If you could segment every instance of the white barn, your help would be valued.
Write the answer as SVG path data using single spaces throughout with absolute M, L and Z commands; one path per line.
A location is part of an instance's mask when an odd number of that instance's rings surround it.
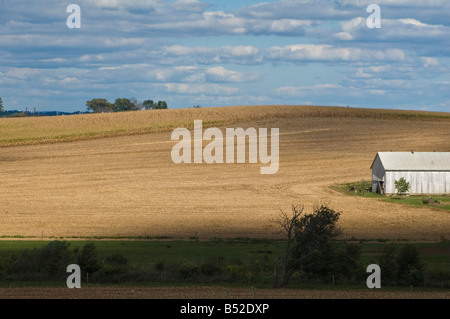
M 428 194 L 450 194 L 450 152 L 378 152 L 371 166 L 372 172 L 372 191 L 387 194 L 393 194 L 397 193 L 394 182 L 402 177 L 410 184 L 409 194 L 413 195 Z

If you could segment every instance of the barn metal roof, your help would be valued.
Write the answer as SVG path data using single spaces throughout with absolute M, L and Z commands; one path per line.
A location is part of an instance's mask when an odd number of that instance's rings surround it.
M 450 171 L 450 152 L 378 152 L 371 166 L 371 169 L 378 155 L 385 170 L 395 170 L 429 171 Z

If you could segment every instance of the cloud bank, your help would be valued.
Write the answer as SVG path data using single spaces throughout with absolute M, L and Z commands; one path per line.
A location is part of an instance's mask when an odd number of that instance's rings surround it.
M 54 0 L 39 2 L 28 0 L 2 0 L 0 4 L 0 94 L 7 110 L 37 106 L 41 109 L 71 111 L 84 110 L 86 101 L 95 98 L 135 97 L 141 99 L 167 100 L 169 107 L 177 107 L 283 103 L 295 104 L 342 105 L 369 107 L 421 109 L 450 112 L 449 86 L 450 22 L 450 2 L 441 0 L 386 0 L 377 2 L 381 9 L 381 29 L 367 28 L 367 7 L 372 1 L 363 0 L 253 1 L 232 2 L 185 0 L 170 1 L 154 0 L 82 0 L 75 2 L 81 7 L 81 29 L 69 29 L 66 24 L 68 3 Z

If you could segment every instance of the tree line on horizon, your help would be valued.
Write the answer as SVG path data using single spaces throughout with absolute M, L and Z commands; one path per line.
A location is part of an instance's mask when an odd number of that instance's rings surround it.
M 138 111 L 141 110 L 166 109 L 168 108 L 167 103 L 163 101 L 154 102 L 153 100 L 146 100 L 141 102 L 134 97 L 130 99 L 126 98 L 117 98 L 114 103 L 110 103 L 107 99 L 96 98 L 86 102 L 87 111 L 91 111 L 95 113 L 110 112 Z
M 110 112 L 136 111 L 141 110 L 166 109 L 168 108 L 167 102 L 163 101 L 154 102 L 153 100 L 146 100 L 142 102 L 133 97 L 132 99 L 124 98 L 117 98 L 114 103 L 110 103 L 107 99 L 93 99 L 86 102 L 87 110 L 88 112 L 91 111 L 95 113 Z M 3 102 L 0 96 L 0 114 L 5 113 Z M 28 114 L 28 111 L 23 112 L 17 111 L 13 112 L 18 112 L 25 116 Z

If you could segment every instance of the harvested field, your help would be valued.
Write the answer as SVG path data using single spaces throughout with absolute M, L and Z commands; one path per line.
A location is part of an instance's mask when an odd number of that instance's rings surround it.
M 450 299 L 450 292 L 426 292 L 384 291 L 364 289 L 358 290 L 314 290 L 292 289 L 262 289 L 240 288 L 204 287 L 169 287 L 153 288 L 131 287 L 113 288 L 110 287 L 106 288 L 83 288 L 79 289 L 57 288 L 4 288 L 0 289 L 0 299 L 191 299 L 280 299 Z
M 342 212 L 340 222 L 344 237 L 363 239 L 405 239 L 421 241 L 435 241 L 450 237 L 450 212 L 428 208 L 414 208 L 370 199 L 344 195 L 328 188 L 331 184 L 371 179 L 370 165 L 377 151 L 431 151 L 450 151 L 450 122 L 448 114 L 318 107 L 255 107 L 177 110 L 71 116 L 50 118 L 0 119 L 0 144 L 7 147 L 0 148 L 1 188 L 0 207 L 0 236 L 30 238 L 61 238 L 163 236 L 186 238 L 197 235 L 200 239 L 219 237 L 249 237 L 274 238 L 279 236 L 274 222 L 280 210 L 289 211 L 292 204 L 304 204 L 307 212 L 311 212 L 314 205 L 326 202 L 334 209 Z M 204 126 L 280 128 L 280 168 L 276 175 L 260 175 L 260 167 L 265 164 L 174 164 L 170 158 L 171 149 L 177 143 L 169 138 L 174 127 L 192 127 L 194 119 L 203 119 Z M 54 143 L 59 141 L 73 141 L 69 143 Z
M 193 128 L 193 120 L 202 119 L 204 127 L 226 125 L 240 125 L 247 122 L 289 118 L 363 118 L 384 119 L 439 120 L 450 121 L 450 113 L 373 109 L 361 109 L 337 107 L 297 106 L 241 106 L 239 107 L 222 107 L 194 109 L 153 110 L 149 111 L 115 113 L 87 114 L 72 116 L 40 117 L 33 117 L 6 119 L 0 119 L 0 146 L 11 146 L 50 143 L 139 134 L 170 131 L 178 127 Z

